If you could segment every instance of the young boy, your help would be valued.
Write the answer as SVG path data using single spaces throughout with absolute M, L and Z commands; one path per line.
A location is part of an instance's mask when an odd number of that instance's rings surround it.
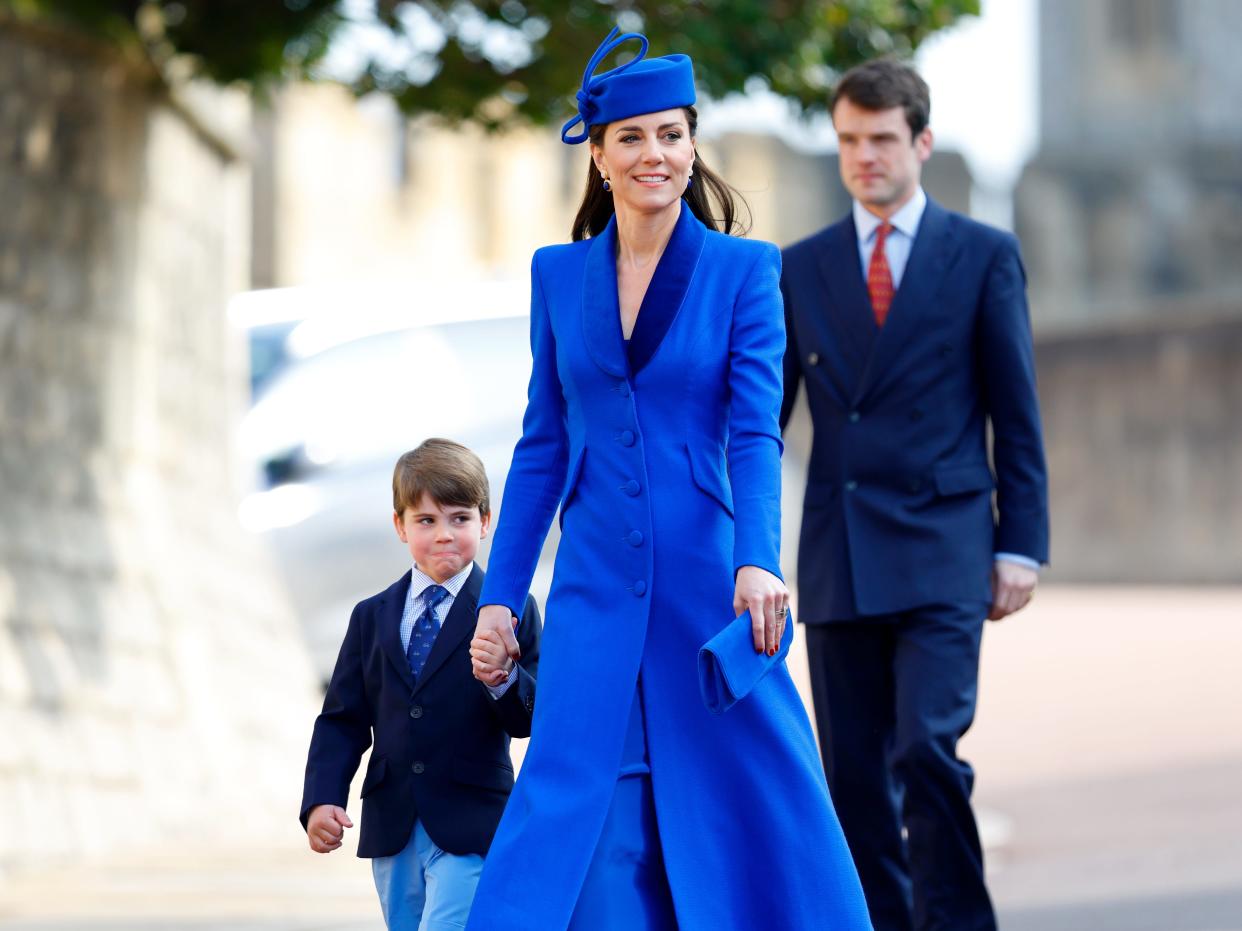
M 363 783 L 359 856 L 372 858 L 374 879 L 388 929 L 433 931 L 465 925 L 482 865 L 514 781 L 508 738 L 530 736 L 541 627 L 539 612 L 529 594 L 516 633 L 521 652 L 520 664 L 514 664 L 498 640 L 471 642 L 484 574 L 472 561 L 490 523 L 488 482 L 482 463 L 470 449 L 449 440 L 431 438 L 399 459 L 393 474 L 393 526 L 412 557 L 414 567 L 388 589 L 359 603 L 353 611 L 310 745 L 300 819 L 314 851 L 326 854 L 340 846 L 345 829 L 354 826 L 345 811 L 350 783 L 366 747 L 375 743 Z M 473 658 L 489 684 L 475 680 Z

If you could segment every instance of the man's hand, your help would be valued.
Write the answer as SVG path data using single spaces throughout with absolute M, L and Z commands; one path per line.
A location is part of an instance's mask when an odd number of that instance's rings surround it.
M 751 616 L 753 640 L 756 651 L 772 656 L 779 650 L 787 616 L 789 597 L 788 589 L 780 579 L 766 570 L 755 566 L 743 566 L 737 572 L 733 605 L 735 616 L 739 616 L 745 611 L 749 611 Z
M 475 637 L 470 643 L 470 652 L 474 677 L 484 683 L 494 687 L 504 682 L 515 665 L 500 638 L 495 632 L 489 630 Z
M 503 647 L 504 652 L 513 662 L 517 662 L 521 655 L 521 651 L 514 633 L 517 621 L 508 608 L 502 605 L 485 605 L 479 611 L 474 638 L 472 642 L 472 663 L 476 679 L 490 685 L 499 685 L 507 676 L 508 668 L 504 666 L 504 675 L 499 674 L 499 668 L 493 667 L 488 678 L 481 675 L 477 661 L 473 655 L 475 641 L 489 642 L 494 636 Z
M 345 828 L 353 828 L 352 822 L 343 808 L 327 804 L 317 806 L 312 809 L 308 818 L 307 833 L 311 849 L 319 853 L 328 853 L 341 846 Z
M 994 561 L 992 578 L 993 600 L 988 616 L 988 620 L 999 620 L 1024 608 L 1031 600 L 1039 577 L 1038 572 L 1028 567 L 1001 559 Z

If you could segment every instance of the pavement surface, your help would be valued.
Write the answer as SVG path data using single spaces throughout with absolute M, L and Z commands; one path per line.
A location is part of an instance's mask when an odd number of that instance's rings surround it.
M 989 627 L 985 636 L 978 719 L 961 750 L 977 769 L 976 800 L 988 854 L 990 882 L 1004 931 L 1242 931 L 1242 589 L 1046 588 L 1022 615 Z M 80 863 L 15 870 L 0 876 L 0 929 L 168 931 L 312 931 L 381 931 L 368 867 L 346 848 L 326 857 L 312 854 L 293 818 L 297 797 L 291 794 L 289 834 L 279 838 L 246 836 L 243 816 L 233 843 L 197 840 Z M 805 655 L 795 648 L 790 666 L 807 698 Z

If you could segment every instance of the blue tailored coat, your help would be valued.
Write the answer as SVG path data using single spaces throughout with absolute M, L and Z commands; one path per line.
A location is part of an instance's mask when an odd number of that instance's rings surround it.
M 535 698 L 541 623 L 533 598 L 524 594 L 519 602 L 521 662 L 517 679 L 500 699 L 493 699 L 473 676 L 469 651 L 484 574 L 476 564 L 450 608 L 417 680 L 413 677 L 399 630 L 412 574 L 408 571 L 388 589 L 359 603 L 353 611 L 313 734 L 308 754 L 300 819 L 305 829 L 312 808 L 323 803 L 346 807 L 350 783 L 368 746 L 375 742 L 361 789 L 362 804 L 358 856 L 371 858 L 397 854 L 407 845 L 417 818 L 436 845 L 454 854 L 486 854 L 514 782 L 509 737 L 529 737 Z
M 894 613 L 932 604 L 990 603 L 993 553 L 1006 552 L 1048 561 L 1047 485 L 1023 267 L 1015 237 L 945 210 L 929 199 L 900 285 L 882 329 L 876 325 L 863 276 L 852 215 L 784 251 L 783 286 L 788 335 L 781 426 L 790 416 L 800 381 L 805 381 L 814 428 L 798 558 L 799 618 L 807 624 Z M 990 469 L 987 438 L 989 420 L 994 436 Z
M 473 931 L 556 931 L 567 927 L 613 796 L 636 687 L 641 687 L 655 811 L 678 924 L 683 930 L 870 929 L 862 892 L 831 805 L 808 718 L 783 664 L 723 715 L 709 713 L 700 694 L 696 668 L 698 649 L 731 621 L 734 571 L 751 564 L 779 574 L 781 356 L 784 342 L 777 248 L 708 231 L 685 206 L 646 294 L 627 358 L 617 299 L 615 221 L 591 240 L 540 249 L 533 259 L 531 329 L 533 364 L 523 435 L 516 448 L 480 604 L 504 604 L 517 613 L 558 504 L 562 531 L 548 603 L 536 710 L 528 753 L 486 864 L 468 926 Z

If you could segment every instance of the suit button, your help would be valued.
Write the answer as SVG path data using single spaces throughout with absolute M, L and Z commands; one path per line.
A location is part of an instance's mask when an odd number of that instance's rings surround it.
M 910 416 L 910 420 L 916 422 L 920 421 L 924 417 L 924 413 L 920 408 L 916 408 L 911 411 Z
M 910 492 L 917 492 L 921 490 L 922 486 L 922 481 L 917 478 L 910 478 L 907 482 L 907 486 Z
M 952 345 L 946 342 L 941 344 L 940 349 L 940 354 L 947 357 L 952 353 L 953 349 Z
M 807 357 L 807 364 L 811 366 L 815 366 L 819 364 L 820 358 L 819 354 L 815 352 L 810 352 Z
M 637 580 L 634 584 L 632 590 L 636 596 L 641 597 L 645 594 L 647 587 L 645 581 L 641 580 Z
M 631 393 L 629 386 L 626 382 L 622 382 L 618 385 L 617 389 L 622 398 L 628 398 Z
M 856 423 L 860 420 L 861 414 L 857 411 L 851 411 L 848 416 L 849 421 L 852 423 Z
M 630 544 L 635 547 L 639 547 L 643 543 L 644 537 L 640 531 L 634 530 L 628 534 L 627 539 Z
M 629 447 L 633 446 L 636 440 L 635 434 L 629 430 L 623 430 L 618 437 L 620 443 L 624 446 Z
M 858 486 L 858 481 L 851 480 L 845 483 L 845 487 L 846 491 L 851 492 L 855 492 Z
M 426 770 L 424 765 L 421 761 L 417 761 L 412 764 L 411 770 L 415 774 L 421 774 Z
M 423 716 L 423 708 L 418 705 L 411 707 L 409 713 L 411 718 L 418 719 Z
M 640 486 L 638 482 L 634 480 L 630 480 L 621 486 L 621 490 L 626 494 L 632 497 L 638 496 L 640 492 Z

